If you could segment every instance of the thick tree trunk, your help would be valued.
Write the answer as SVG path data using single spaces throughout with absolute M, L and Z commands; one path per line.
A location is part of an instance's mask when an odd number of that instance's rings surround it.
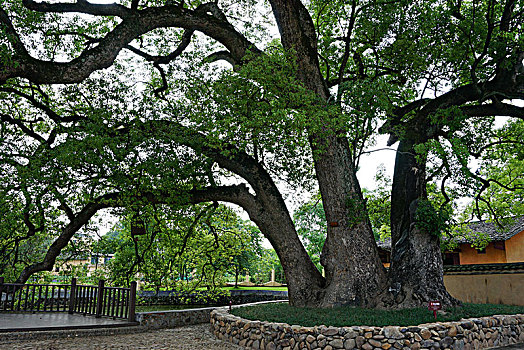
M 299 239 L 288 211 L 279 191 L 269 175 L 260 165 L 253 164 L 252 171 L 248 178 L 256 193 L 256 205 L 244 207 L 278 254 L 288 283 L 290 303 L 295 306 L 330 307 L 341 305 L 375 306 L 377 296 L 386 286 L 386 274 L 380 260 L 363 199 L 353 166 L 348 142 L 346 138 L 332 134 L 310 142 L 323 150 L 315 160 L 315 167 L 327 220 L 328 234 L 322 253 L 321 262 L 325 269 L 326 275 L 325 280 L 312 262 Z M 249 164 L 249 159 L 243 159 L 243 165 Z
M 414 148 L 414 142 L 401 140 L 397 152 L 393 182 L 391 202 L 392 259 L 390 271 L 390 288 L 382 302 L 385 307 L 401 308 L 426 306 L 429 300 L 440 300 L 444 306 L 454 306 L 460 303 L 446 291 L 443 281 L 443 265 L 439 239 L 437 235 L 426 232 L 417 226 L 416 219 L 416 213 L 420 203 L 427 198 L 425 173 L 426 159 L 417 159 Z
M 288 283 L 290 303 L 295 306 L 330 307 L 341 305 L 348 305 L 372 307 L 376 305 L 377 295 L 385 289 L 387 281 L 385 271 L 381 263 L 366 211 L 365 205 L 351 160 L 348 142 L 345 137 L 333 136 L 323 139 L 323 147 L 327 150 L 315 160 L 315 165 L 328 225 L 328 234 L 322 253 L 321 262 L 325 269 L 326 275 L 325 280 L 312 262 L 300 241 L 281 195 L 269 176 L 260 168 L 257 177 L 257 201 L 259 205 L 257 210 L 247 210 L 251 218 L 269 240 L 279 256 Z
M 375 306 L 376 295 L 384 289 L 386 282 L 385 271 L 381 263 L 362 195 L 351 160 L 348 142 L 345 137 L 327 137 L 327 152 L 323 153 L 315 162 L 315 166 L 328 226 L 327 238 L 322 251 L 321 262 L 325 269 L 326 279 L 326 291 L 320 306 L 351 305 L 369 307 Z
M 344 133 L 333 129 L 331 117 L 327 115 L 323 132 L 310 132 L 310 142 L 315 158 L 315 168 L 327 221 L 328 229 L 326 241 L 323 248 L 321 263 L 325 267 L 326 283 L 324 290 L 315 298 L 309 300 L 306 305 L 328 307 L 343 305 L 374 306 L 377 294 L 385 287 L 386 276 L 378 255 L 378 251 L 367 215 L 365 205 L 353 166 L 350 148 Z M 319 69 L 315 28 L 309 13 L 300 0 L 272 0 L 271 3 L 285 49 L 293 53 L 298 67 L 297 79 L 320 98 L 318 103 L 328 105 L 329 91 Z M 289 286 L 293 283 L 288 278 Z

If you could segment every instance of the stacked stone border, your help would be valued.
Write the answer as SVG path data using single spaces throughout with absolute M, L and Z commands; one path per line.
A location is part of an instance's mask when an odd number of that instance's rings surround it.
M 148 329 L 170 328 L 188 325 L 200 324 L 209 322 L 211 312 L 217 308 L 213 307 L 209 307 L 207 308 L 200 308 L 177 310 L 161 311 L 141 312 L 136 314 L 136 321 L 139 322 L 141 327 Z
M 475 350 L 520 343 L 524 343 L 524 314 L 512 315 L 499 315 L 461 320 L 454 322 L 439 322 L 410 327 L 389 326 L 383 327 L 354 326 L 350 327 L 327 327 L 323 325 L 312 327 L 248 320 L 229 314 L 228 309 L 222 308 L 214 310 L 211 314 L 212 331 L 218 339 L 225 340 L 251 349 L 276 350 L 317 349 L 327 350 L 340 349 L 390 350 L 401 349 L 446 349 Z
M 149 329 L 171 328 L 175 327 L 205 323 L 209 323 L 212 311 L 214 310 L 221 309 L 227 310 L 229 307 L 206 307 L 204 308 L 198 308 L 177 310 L 161 311 L 141 312 L 136 314 L 136 321 L 140 323 L 140 326 Z M 243 304 L 244 305 L 236 305 L 232 307 L 249 306 L 271 303 L 278 303 L 287 302 L 287 300 L 275 300 L 273 301 L 266 301 Z

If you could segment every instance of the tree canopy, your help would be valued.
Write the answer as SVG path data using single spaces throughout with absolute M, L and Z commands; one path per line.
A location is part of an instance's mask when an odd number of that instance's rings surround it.
M 427 182 L 437 178 L 444 189 L 451 178 L 481 184 L 472 188 L 481 199 L 493 182 L 508 188 L 516 183 L 511 157 L 519 157 L 521 123 L 494 134 L 493 117 L 497 115 L 523 120 L 524 108 L 511 102 L 524 99 L 523 1 L 331 1 L 269 0 L 269 6 L 255 0 L 206 2 L 196 1 L 122 0 L 112 3 L 0 0 L 0 118 L 1 200 L 5 205 L 0 254 L 20 256 L 22 243 L 32 240 L 48 240 L 48 250 L 26 263 L 17 280 L 23 282 L 34 272 L 51 269 L 60 253 L 76 235 L 88 233 L 96 214 L 105 208 L 120 214 L 138 212 L 148 206 L 169 213 L 169 208 L 219 202 L 229 202 L 243 208 L 276 250 L 289 285 L 290 303 L 299 306 L 329 306 L 345 304 L 373 307 L 410 307 L 438 298 L 447 306 L 459 303 L 444 290 L 438 233 L 433 226 L 439 210 L 428 204 Z M 389 273 L 382 269 L 366 203 L 356 176 L 361 155 L 378 133 L 390 134 L 390 145 L 399 142 L 391 191 L 392 264 Z M 281 183 L 292 189 L 319 188 L 328 232 L 319 261 L 326 273 L 322 276 L 302 244 L 284 199 Z M 506 178 L 485 168 L 476 173 L 468 163 L 471 156 L 485 157 L 494 145 L 510 147 L 506 159 L 496 156 L 509 169 Z M 279 37 L 268 41 L 270 23 L 277 23 Z

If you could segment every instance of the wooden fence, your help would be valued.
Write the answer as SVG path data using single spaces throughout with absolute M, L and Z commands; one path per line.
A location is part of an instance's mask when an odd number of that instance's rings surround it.
M 75 277 L 70 285 L 4 283 L 4 278 L 0 276 L 0 312 L 66 312 L 73 314 L 93 315 L 97 317 L 107 316 L 108 317 L 126 319 L 130 322 L 135 322 L 136 282 L 131 282 L 131 288 L 111 287 L 106 287 L 101 279 L 98 285 L 78 285 Z

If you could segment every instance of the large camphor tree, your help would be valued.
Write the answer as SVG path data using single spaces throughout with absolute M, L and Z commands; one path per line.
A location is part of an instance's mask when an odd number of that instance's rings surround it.
M 1 48 L 0 77 L 2 100 L 2 194 L 10 214 L 2 254 L 16 250 L 22 240 L 35 238 L 41 232 L 54 232 L 53 241 L 40 261 L 26 265 L 17 281 L 24 282 L 32 273 L 51 269 L 58 255 L 76 233 L 101 209 L 190 204 L 222 201 L 241 206 L 276 250 L 288 281 L 290 302 L 297 306 L 326 307 L 340 305 L 392 307 L 419 306 L 431 299 L 438 299 L 448 306 L 458 304 L 444 289 L 438 233 L 438 213 L 426 202 L 426 162 L 441 143 L 451 143 L 457 153 L 468 152 L 458 146 L 463 130 L 478 126 L 479 120 L 497 115 L 524 118 L 524 109 L 507 101 L 524 98 L 522 14 L 523 1 L 329 1 L 269 0 L 270 11 L 278 27 L 280 41 L 263 44 L 259 18 L 265 7 L 255 1 L 223 2 L 131 0 L 112 3 L 2 0 L 0 11 Z M 391 134 L 391 144 L 400 139 L 393 182 L 391 215 L 393 262 L 389 273 L 382 267 L 356 174 L 361 153 L 381 121 L 386 121 L 379 132 Z M 310 168 L 321 194 L 328 234 L 320 257 L 326 276 L 320 274 L 301 243 L 277 182 L 303 185 Z M 217 65 L 218 60 L 230 63 L 232 70 Z M 443 163 L 442 170 L 454 171 Z

